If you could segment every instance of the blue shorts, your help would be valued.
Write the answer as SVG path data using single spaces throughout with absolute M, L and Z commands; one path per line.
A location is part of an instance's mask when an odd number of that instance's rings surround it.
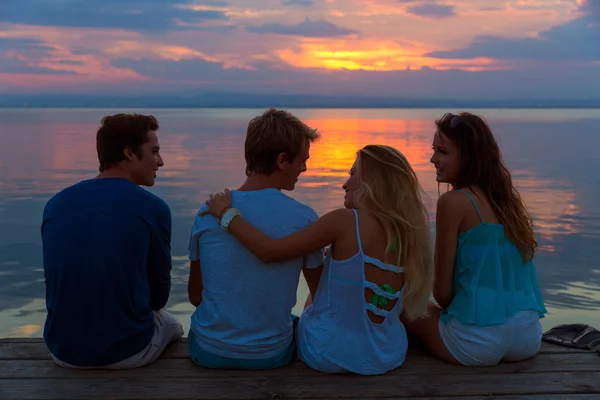
M 299 317 L 292 315 L 294 323 L 294 335 L 291 343 L 285 351 L 278 355 L 267 359 L 237 359 L 224 357 L 210 353 L 202 349 L 198 344 L 194 334 L 191 330 L 189 331 L 188 342 L 190 356 L 193 362 L 201 367 L 217 369 L 265 370 L 273 369 L 285 367 L 294 361 L 296 358 L 295 332 Z

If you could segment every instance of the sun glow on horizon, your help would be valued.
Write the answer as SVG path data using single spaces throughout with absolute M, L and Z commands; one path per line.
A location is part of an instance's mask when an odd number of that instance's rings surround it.
M 481 57 L 470 59 L 440 59 L 423 56 L 430 51 L 417 44 L 412 45 L 412 48 L 404 47 L 393 41 L 359 40 L 339 40 L 307 39 L 298 45 L 299 51 L 285 49 L 277 52 L 278 57 L 287 64 L 299 68 L 312 68 L 334 70 L 392 71 L 399 70 L 416 70 L 426 68 L 441 70 L 458 69 L 469 71 L 508 69 L 507 65 L 491 58 Z

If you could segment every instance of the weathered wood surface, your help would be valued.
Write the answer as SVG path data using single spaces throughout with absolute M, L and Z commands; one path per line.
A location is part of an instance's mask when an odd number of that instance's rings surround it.
M 148 366 L 127 371 L 87 370 L 69 370 L 54 365 L 42 339 L 0 339 L 0 399 L 183 399 L 360 399 L 375 398 L 384 400 L 410 398 L 443 400 L 464 398 L 471 400 L 487 399 L 510 400 L 520 399 L 545 400 L 571 399 L 578 400 L 600 399 L 600 357 L 595 353 L 544 344 L 540 353 L 532 359 L 516 363 L 503 363 L 495 367 L 469 368 L 447 364 L 433 358 L 421 350 L 410 350 L 404 365 L 396 370 L 380 376 L 334 375 L 318 373 L 299 361 L 286 368 L 268 371 L 211 370 L 195 366 L 189 359 L 186 340 L 182 340 L 170 346 L 159 360 Z

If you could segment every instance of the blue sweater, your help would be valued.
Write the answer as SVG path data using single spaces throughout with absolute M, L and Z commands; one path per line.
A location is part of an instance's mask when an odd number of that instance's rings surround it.
M 128 180 L 120 178 L 86 180 L 65 189 L 51 198 L 45 206 L 41 231 L 42 235 L 47 314 L 44 333 L 44 338 L 51 353 L 65 363 L 80 366 L 103 366 L 124 360 L 140 352 L 149 344 L 154 332 L 153 310 L 163 309 L 168 300 L 171 284 L 171 257 L 170 253 L 171 223 L 170 209 L 164 201 Z

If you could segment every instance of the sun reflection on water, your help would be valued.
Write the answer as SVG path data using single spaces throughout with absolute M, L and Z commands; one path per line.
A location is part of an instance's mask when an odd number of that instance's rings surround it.
M 94 135 L 101 118 L 118 110 L 29 110 L 18 118 L 3 118 L 0 131 L 0 162 L 3 172 L 0 176 L 0 225 L 6 227 L 0 237 L 0 336 L 40 336 L 45 316 L 43 277 L 39 225 L 43 206 L 50 196 L 62 188 L 98 174 Z M 513 178 L 533 217 L 539 244 L 536 260 L 541 283 L 551 314 L 544 324 L 569 320 L 569 315 L 593 320 L 593 310 L 600 310 L 600 275 L 597 269 L 598 252 L 595 244 L 600 237 L 600 216 L 593 176 L 581 173 L 600 168 L 592 145 L 582 145 L 571 150 L 576 158 L 548 156 L 554 148 L 572 147 L 579 143 L 575 138 L 566 143 L 559 136 L 567 124 L 571 132 L 588 132 L 600 118 L 584 120 L 574 111 L 577 118 L 568 116 L 544 126 L 547 151 L 520 153 L 523 142 L 536 142 L 526 130 L 521 134 L 518 122 L 525 117 L 523 110 L 490 111 L 510 168 L 514 166 Z M 159 172 L 156 185 L 149 190 L 165 199 L 171 208 L 173 216 L 173 289 L 169 305 L 187 325 L 192 308 L 187 303 L 187 240 L 194 214 L 210 193 L 227 187 L 236 188 L 244 179 L 244 138 L 248 121 L 263 110 L 134 110 L 155 115 L 161 123 L 159 138 L 165 165 Z M 287 194 L 310 205 L 320 214 L 342 206 L 343 196 L 342 186 L 359 149 L 368 144 L 385 144 L 395 147 L 405 155 L 413 167 L 426 194 L 425 201 L 433 223 L 438 192 L 447 190 L 436 183 L 434 169 L 429 162 L 434 118 L 443 113 L 438 110 L 299 110 L 293 112 L 322 133 L 322 138 L 312 146 L 307 172 L 300 177 L 296 190 Z M 555 118 L 556 112 L 527 110 L 528 125 L 536 118 Z M 299 312 L 308 292 L 302 279 L 295 312 Z

